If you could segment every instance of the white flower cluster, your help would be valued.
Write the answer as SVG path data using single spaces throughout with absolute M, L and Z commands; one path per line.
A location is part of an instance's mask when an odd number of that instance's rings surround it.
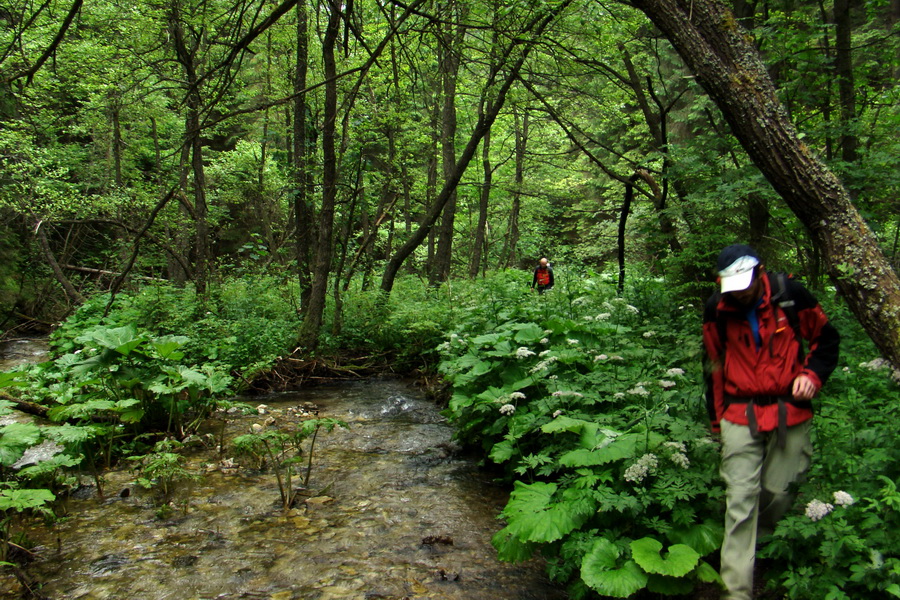
M 604 313 L 598 314 L 595 318 L 596 321 L 603 321 L 607 320 L 611 317 L 611 313 L 606 312 Z
M 570 339 L 567 339 L 567 343 L 570 345 L 577 345 L 581 342 L 578 341 L 580 340 L 568 338 Z
M 814 499 L 806 505 L 805 515 L 813 521 L 817 521 L 823 518 L 834 510 L 835 506 L 842 506 L 844 507 L 852 505 L 855 501 L 853 497 L 848 493 L 844 491 L 837 491 L 833 493 L 834 503 L 827 503 Z
M 658 465 L 658 460 L 655 454 L 649 453 L 642 456 L 638 461 L 627 468 L 624 474 L 624 479 L 629 482 L 638 483 L 642 482 L 647 476 L 654 473 Z
M 643 337 L 648 339 L 654 337 L 656 334 L 656 332 L 651 330 L 643 333 Z
M 661 380 L 657 383 L 664 389 L 668 389 L 672 388 L 676 386 L 676 382 L 669 380 Z
M 626 394 L 627 393 L 639 396 L 649 396 L 650 392 L 643 387 L 645 386 L 638 384 L 634 388 L 627 390 Z
M 852 505 L 855 501 L 853 497 L 849 493 L 842 491 L 837 491 L 833 493 L 834 500 L 834 504 L 840 506 L 848 506 Z
M 538 355 L 539 358 L 543 358 L 550 354 L 551 350 L 549 349 L 548 349 L 540 352 Z
M 526 347 L 519 347 L 516 351 L 516 355 L 517 359 L 523 359 L 535 355 L 535 353 Z
M 545 345 L 549 344 L 550 341 L 549 338 L 545 337 L 540 340 L 540 344 Z
M 553 356 L 549 356 L 544 360 L 536 364 L 529 372 L 533 374 L 542 371 L 546 370 L 549 366 L 558 360 L 558 357 Z
M 505 404 L 499 408 L 499 412 L 504 415 L 508 416 L 514 414 L 516 410 L 515 406 L 511 404 Z
M 685 370 L 675 367 L 677 368 L 671 368 L 666 371 L 666 376 L 681 376 L 685 374 Z
M 563 414 L 563 411 L 561 410 L 557 410 L 552 414 L 552 418 L 556 418 Z
M 636 307 L 632 305 L 628 304 L 626 304 L 626 310 L 627 310 L 633 314 L 639 314 L 640 310 Z
M 829 503 L 824 503 L 817 499 L 814 499 L 806 505 L 805 515 L 813 521 L 817 521 L 823 518 L 831 512 L 835 507 Z
M 687 449 L 684 443 L 675 441 L 664 442 L 664 447 L 671 449 L 671 453 L 669 457 L 672 462 L 683 469 L 687 469 L 690 465 L 690 461 L 686 453 Z
M 599 354 L 594 357 L 594 362 L 603 361 L 607 360 L 609 357 L 605 354 Z
M 509 396 L 511 400 L 523 400 L 527 397 L 521 392 L 515 391 L 517 392 L 511 392 Z
M 566 391 L 560 390 L 552 393 L 552 397 L 567 397 L 583 398 L 583 394 L 579 392 L 575 391 Z
M 867 362 L 860 363 L 858 367 L 873 371 L 879 371 L 890 367 L 890 363 L 886 359 L 880 358 L 876 358 L 871 361 Z

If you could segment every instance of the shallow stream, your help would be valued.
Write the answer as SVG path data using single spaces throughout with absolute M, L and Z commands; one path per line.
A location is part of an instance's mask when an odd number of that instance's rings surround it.
M 546 580 L 540 561 L 512 565 L 499 562 L 489 538 L 502 525 L 496 518 L 507 497 L 470 459 L 458 456 L 451 441 L 452 430 L 433 404 L 407 383 L 398 381 L 372 381 L 343 384 L 251 400 L 253 405 L 264 404 L 260 414 L 236 415 L 227 424 L 226 439 L 248 432 L 254 424 L 278 427 L 303 407 L 317 406 L 320 417 L 334 417 L 347 422 L 350 428 L 317 435 L 310 485 L 296 508 L 283 512 L 274 475 L 234 456 L 227 441 L 221 454 L 209 440 L 218 433 L 214 424 L 206 432 L 207 443 L 189 453 L 189 468 L 203 477 L 177 488 L 170 515 L 160 519 L 158 498 L 134 484 L 135 475 L 126 469 L 107 474 L 104 500 L 87 488 L 84 498 L 67 500 L 68 517 L 51 529 L 37 528 L 30 535 L 38 542 L 37 559 L 27 567 L 43 595 L 55 599 L 209 599 L 342 600 L 426 598 L 457 600 L 559 600 L 566 596 Z M 4 597 L 17 597 L 11 576 Z

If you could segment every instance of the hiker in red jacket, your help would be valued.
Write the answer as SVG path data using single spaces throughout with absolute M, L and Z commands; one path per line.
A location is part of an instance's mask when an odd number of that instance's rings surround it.
M 533 279 L 531 286 L 532 290 L 537 289 L 538 293 L 542 294 L 553 287 L 554 283 L 554 276 L 552 268 L 549 266 L 549 262 L 547 258 L 541 258 L 537 267 L 534 272 Z
M 812 294 L 802 285 L 783 274 L 768 274 L 755 250 L 747 245 L 730 245 L 721 251 L 717 263 L 720 289 L 706 303 L 702 335 L 708 360 L 707 401 L 713 432 L 721 432 L 722 450 L 720 473 L 726 484 L 725 536 L 721 553 L 721 573 L 729 600 L 751 600 L 757 535 L 770 534 L 793 500 L 789 487 L 803 478 L 809 466 L 812 452 L 810 433 L 814 397 L 837 365 L 839 335 Z M 808 350 L 803 350 L 803 340 L 808 341 Z

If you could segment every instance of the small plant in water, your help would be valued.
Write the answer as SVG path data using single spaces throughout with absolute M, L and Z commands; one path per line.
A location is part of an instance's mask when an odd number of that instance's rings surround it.
M 198 475 L 187 470 L 184 466 L 184 459 L 182 455 L 173 451 L 182 447 L 181 443 L 168 438 L 157 442 L 154 446 L 153 451 L 145 455 L 128 457 L 136 463 L 135 469 L 138 473 L 137 484 L 147 489 L 157 488 L 161 494 L 161 505 L 167 505 L 171 502 L 178 483 L 197 479 Z
M 272 429 L 240 436 L 234 439 L 233 444 L 237 453 L 255 459 L 261 468 L 268 464 L 275 473 L 283 508 L 288 509 L 293 505 L 299 490 L 294 489 L 295 466 L 303 462 L 302 443 L 311 437 L 302 488 L 307 488 L 310 479 L 316 438 L 320 429 L 330 432 L 337 426 L 348 428 L 347 424 L 337 419 L 329 418 L 303 420 L 290 431 L 284 431 Z

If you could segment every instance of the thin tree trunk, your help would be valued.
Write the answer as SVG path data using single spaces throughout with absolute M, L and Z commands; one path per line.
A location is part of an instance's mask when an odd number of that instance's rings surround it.
M 298 281 L 300 289 L 301 311 L 306 312 L 309 307 L 311 288 L 310 282 L 311 250 L 313 235 L 313 218 L 309 197 L 309 164 L 311 157 L 311 145 L 307 131 L 307 107 L 303 91 L 307 86 L 308 58 L 308 16 L 306 2 L 298 2 L 296 7 L 297 15 L 296 39 L 297 43 L 294 88 L 295 97 L 293 105 L 294 117 L 292 141 L 293 151 L 294 210 L 296 243 L 295 247 Z
M 322 204 L 319 217 L 319 231 L 316 252 L 316 260 L 312 281 L 312 289 L 308 308 L 299 335 L 299 344 L 309 350 L 316 348 L 322 323 L 326 299 L 329 274 L 334 249 L 332 245 L 337 179 L 337 170 L 335 144 L 335 135 L 337 111 L 337 87 L 335 53 L 335 48 L 341 20 L 339 4 L 329 1 L 327 5 L 329 17 L 323 40 L 323 57 L 325 88 L 324 117 L 322 136 L 323 160 L 323 189 Z
M 481 266 L 483 247 L 485 243 L 489 201 L 491 189 L 493 172 L 490 157 L 490 131 L 488 131 L 483 139 L 482 148 L 482 162 L 483 180 L 480 192 L 479 210 L 469 267 L 469 276 L 474 279 L 478 274 Z
M 70 302 L 78 304 L 84 302 L 84 298 L 72 284 L 65 275 L 50 247 L 42 221 L 38 221 L 35 226 L 35 234 L 42 252 L 47 263 L 53 272 L 55 277 L 60 284 Z
M 501 266 L 505 268 L 512 267 L 517 261 L 517 247 L 519 236 L 519 217 L 521 209 L 521 198 L 524 181 L 524 162 L 529 134 L 529 113 L 526 109 L 520 121 L 519 112 L 514 110 L 515 157 L 515 165 L 514 186 L 511 209 L 508 224 L 508 232 L 504 251 L 501 254 Z
M 840 106 L 841 134 L 839 142 L 842 160 L 849 163 L 855 162 L 857 157 L 858 139 L 855 133 L 856 106 L 852 57 L 852 45 L 851 4 L 850 0 L 835 0 L 834 5 L 835 38 L 835 72 L 838 82 L 838 90 Z
M 455 102 L 457 83 L 460 61 L 459 47 L 465 34 L 462 15 L 463 10 L 457 11 L 457 4 L 451 0 L 448 13 L 458 16 L 458 23 L 454 32 L 452 23 L 448 23 L 442 32 L 440 46 L 441 50 L 440 71 L 442 86 L 441 131 L 441 153 L 443 177 L 445 181 L 452 176 L 456 163 L 456 146 L 457 114 Z M 438 235 L 434 266 L 429 279 L 434 283 L 448 280 L 450 273 L 457 200 L 456 188 L 454 187 L 445 205 L 442 215 Z

